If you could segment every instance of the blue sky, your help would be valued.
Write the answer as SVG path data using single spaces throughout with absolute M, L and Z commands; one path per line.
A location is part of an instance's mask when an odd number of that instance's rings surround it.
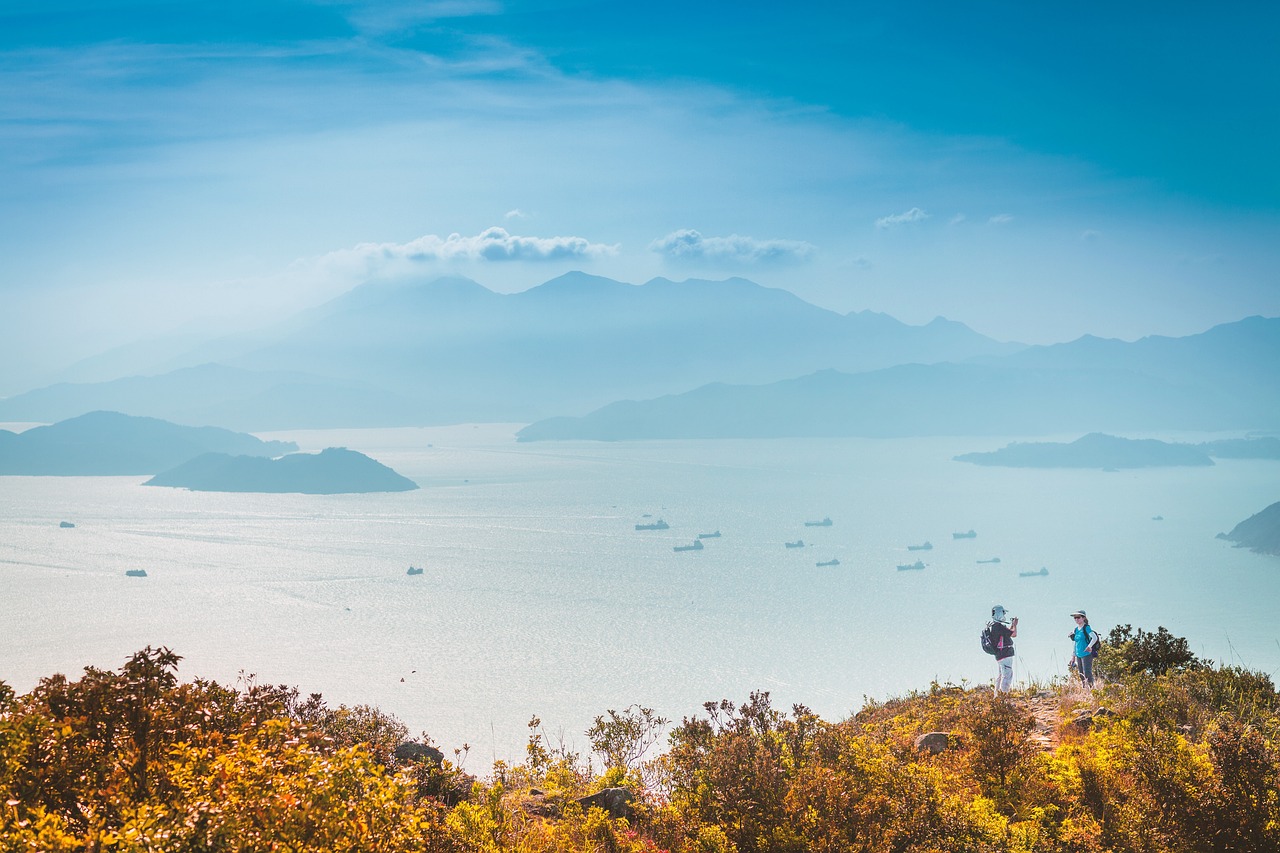
M 1280 315 L 1280 61 L 1280 11 L 1271 4 L 914 3 L 880 4 L 469 2 L 46 2 L 0 3 L 0 223 L 0 354 L 12 393 L 15 373 L 41 378 L 76 359 L 148 333 L 245 326 L 325 300 L 366 279 L 463 273 L 496 290 L 519 291 L 574 268 L 622 280 L 742 275 L 839 311 L 874 309 L 917 324 L 941 314 L 997 338 L 1049 342 L 1094 335 L 1186 334 L 1251 314 Z

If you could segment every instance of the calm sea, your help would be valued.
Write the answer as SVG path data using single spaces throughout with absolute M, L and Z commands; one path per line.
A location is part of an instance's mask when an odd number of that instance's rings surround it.
M 22 692 L 55 671 L 74 677 L 88 664 L 112 669 L 143 645 L 167 645 L 184 657 L 179 676 L 233 682 L 242 674 L 323 694 L 331 704 L 374 704 L 449 750 L 471 744 L 468 770 L 485 773 L 494 757 L 520 759 L 530 716 L 539 715 L 550 735 L 585 750 L 584 731 L 598 714 L 639 702 L 677 721 L 708 702 L 768 689 L 780 707 L 802 702 L 832 720 L 846 717 L 869 697 L 884 698 L 939 681 L 986 683 L 994 667 L 976 639 L 995 602 L 1021 617 L 1016 676 L 1046 680 L 1064 673 L 1072 609 L 1085 607 L 1095 627 L 1164 625 L 1191 640 L 1197 654 L 1273 673 L 1280 669 L 1280 560 L 1233 548 L 1213 537 L 1280 498 L 1280 462 L 1223 460 L 1213 467 L 1116 472 L 985 468 L 951 461 L 955 454 L 1004 446 L 1006 439 L 806 440 L 515 444 L 512 425 L 280 433 L 308 450 L 343 445 L 372 455 L 423 486 L 413 493 L 342 496 L 213 494 L 140 486 L 145 477 L 0 477 L 0 576 L 5 618 L 0 633 L 0 678 Z M 717 530 L 700 552 L 672 550 Z M 670 529 L 638 532 L 634 525 L 660 518 Z M 919 557 L 924 571 L 897 571 Z M 828 516 L 830 527 L 804 526 Z

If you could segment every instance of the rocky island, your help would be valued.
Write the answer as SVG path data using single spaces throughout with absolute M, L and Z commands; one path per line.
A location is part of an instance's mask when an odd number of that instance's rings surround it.
M 1039 442 L 1029 443 L 1016 442 L 996 451 L 967 453 L 954 457 L 956 461 L 968 462 L 980 465 L 1031 468 L 1089 468 L 1112 469 L 1175 466 L 1207 466 L 1215 464 L 1207 452 L 1191 445 L 1170 443 L 1152 439 L 1127 439 L 1099 433 L 1090 433 L 1070 443 Z
M 338 494 L 411 491 L 418 488 L 417 484 L 364 454 L 344 448 L 328 448 L 317 454 L 294 453 L 276 459 L 215 453 L 205 454 L 151 478 L 144 485 L 177 487 L 197 491 L 318 494 Z
M 48 476 L 100 476 L 157 474 L 202 454 L 212 452 L 262 457 L 278 456 L 298 449 L 294 442 L 264 441 L 251 435 L 215 427 L 189 427 L 153 418 L 129 416 L 116 412 L 96 411 L 50 425 L 32 428 L 20 433 L 0 430 L 0 474 Z
M 1236 543 L 1238 547 L 1245 547 L 1258 553 L 1280 556 L 1280 502 L 1276 502 L 1254 515 L 1238 524 L 1228 533 L 1219 533 L 1218 538 Z

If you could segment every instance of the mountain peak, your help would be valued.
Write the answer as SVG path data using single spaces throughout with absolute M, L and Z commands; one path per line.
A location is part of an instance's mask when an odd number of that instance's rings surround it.
M 634 286 L 605 277 L 589 274 L 582 271 L 570 271 L 529 289 L 526 293 L 538 292 L 551 293 L 572 293 L 609 288 L 614 289 Z

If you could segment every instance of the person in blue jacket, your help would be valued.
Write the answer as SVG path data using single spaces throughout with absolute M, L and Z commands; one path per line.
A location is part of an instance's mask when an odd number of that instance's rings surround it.
M 1100 641 L 1098 634 L 1089 624 L 1086 612 L 1082 609 L 1074 611 L 1071 615 L 1076 624 L 1075 628 L 1069 636 L 1073 643 L 1074 667 L 1078 672 L 1083 683 L 1090 687 L 1094 687 L 1094 679 L 1092 671 L 1093 663 Z

